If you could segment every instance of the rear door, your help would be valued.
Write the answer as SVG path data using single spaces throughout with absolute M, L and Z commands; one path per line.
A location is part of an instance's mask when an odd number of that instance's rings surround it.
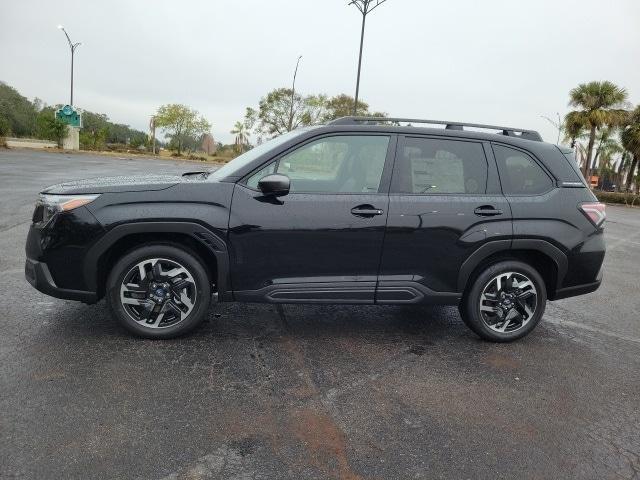
M 460 297 L 460 272 L 465 261 L 479 249 L 509 249 L 512 232 L 511 211 L 507 201 L 500 191 L 498 173 L 489 143 L 452 137 L 420 136 L 399 137 L 390 190 L 389 211 L 376 299 L 377 303 L 448 303 Z

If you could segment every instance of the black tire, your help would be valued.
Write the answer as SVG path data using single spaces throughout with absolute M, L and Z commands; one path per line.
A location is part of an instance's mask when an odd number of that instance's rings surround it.
M 181 336 L 191 331 L 199 325 L 207 315 L 211 299 L 211 282 L 204 264 L 195 253 L 173 245 L 165 244 L 153 244 L 132 250 L 120 258 L 111 270 L 106 283 L 106 298 L 112 312 L 120 324 L 130 332 L 141 337 L 155 339 L 166 339 Z M 158 291 L 152 288 L 151 282 L 157 278 L 170 279 L 156 273 L 164 274 L 172 271 L 162 271 L 162 265 L 156 271 L 155 263 L 170 265 L 173 270 L 182 272 L 161 285 L 168 286 L 164 291 L 168 299 L 162 300 L 163 295 L 148 297 Z M 168 311 L 162 315 L 174 320 L 163 325 L 163 320 L 157 320 L 158 314 L 154 315 L 158 325 L 148 327 L 144 319 L 133 318 L 141 311 L 143 316 L 153 310 Z M 121 293 L 125 277 L 132 279 L 131 275 L 138 279 L 139 291 Z M 145 307 L 126 305 L 128 297 L 123 300 L 121 296 L 135 295 L 134 301 L 144 302 Z M 134 269 L 139 269 L 141 262 L 146 270 L 146 277 L 142 281 L 142 271 L 135 277 Z M 175 290 L 181 277 L 187 278 L 183 284 L 188 285 L 181 290 Z M 165 303 L 172 303 L 172 309 L 165 308 Z M 177 311 L 176 307 L 182 308 L 182 313 Z M 146 288 L 142 283 L 147 282 Z
M 520 261 L 512 260 L 505 260 L 488 266 L 475 275 L 467 289 L 460 305 L 460 312 L 463 320 L 470 329 L 483 339 L 494 342 L 510 342 L 523 337 L 530 333 L 540 321 L 544 313 L 547 297 L 545 284 L 540 274 L 530 265 Z M 498 291 L 502 292 L 507 289 L 498 290 L 497 286 L 505 283 L 505 278 L 520 284 L 525 285 L 524 277 L 532 283 L 533 288 L 526 286 L 523 290 L 515 289 L 506 292 L 508 298 L 496 301 L 491 299 L 495 296 L 500 299 Z M 502 302 L 508 302 L 516 312 L 512 314 L 514 319 L 507 321 L 508 311 Z M 536 294 L 529 293 L 526 302 L 528 311 L 523 308 L 521 299 L 529 289 Z M 481 312 L 481 305 L 501 313 Z M 503 332 L 497 331 L 503 327 L 509 330 Z M 496 279 L 502 274 L 500 284 Z M 495 319 L 495 323 L 488 321 Z M 535 304 L 535 310 L 531 309 Z

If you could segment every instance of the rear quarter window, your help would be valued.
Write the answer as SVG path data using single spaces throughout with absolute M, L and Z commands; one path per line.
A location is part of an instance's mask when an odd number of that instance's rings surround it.
M 500 145 L 492 145 L 493 150 L 500 174 L 500 179 L 504 193 L 514 195 L 533 195 L 545 193 L 553 187 L 553 181 L 549 176 L 530 155 L 522 151 Z

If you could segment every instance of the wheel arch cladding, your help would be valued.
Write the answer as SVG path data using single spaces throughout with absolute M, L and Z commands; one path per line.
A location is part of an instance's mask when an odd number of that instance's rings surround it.
M 106 278 L 116 260 L 134 248 L 152 243 L 169 243 L 178 246 L 185 246 L 201 258 L 210 277 L 212 282 L 216 284 L 218 292 L 225 292 L 229 284 L 228 279 L 229 262 L 226 244 L 221 238 L 202 226 L 191 222 L 137 222 L 139 223 L 123 224 L 113 228 L 92 246 L 85 259 L 83 271 L 87 285 L 101 298 L 104 294 Z
M 474 278 L 485 268 L 489 265 L 504 260 L 518 260 L 530 265 L 539 272 L 545 283 L 548 298 L 552 299 L 566 273 L 567 267 L 567 259 L 564 253 L 546 241 L 522 241 L 514 240 L 511 248 L 500 248 L 500 245 L 495 245 L 491 248 L 479 249 L 467 259 L 461 268 L 458 283 L 459 290 L 463 292 L 468 288 Z

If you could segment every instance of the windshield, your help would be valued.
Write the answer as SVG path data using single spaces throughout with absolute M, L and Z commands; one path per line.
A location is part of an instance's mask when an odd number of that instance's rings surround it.
M 244 167 L 263 154 L 297 136 L 307 131 L 313 127 L 307 127 L 305 128 L 300 128 L 290 132 L 283 134 L 257 146 L 232 160 L 214 172 L 209 177 L 210 179 L 217 180 L 232 175 L 236 171 Z

